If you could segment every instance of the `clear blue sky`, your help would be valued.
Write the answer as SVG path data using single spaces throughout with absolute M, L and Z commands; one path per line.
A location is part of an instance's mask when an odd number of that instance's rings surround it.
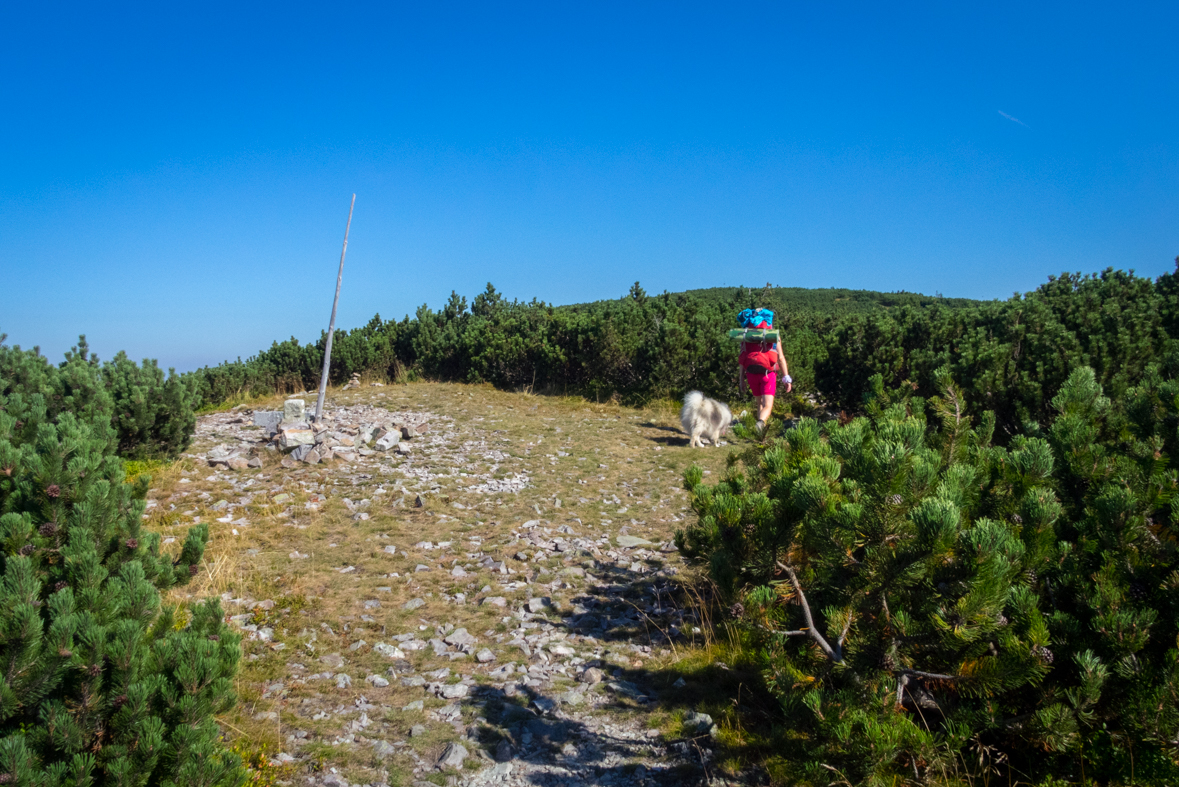
M 315 339 L 326 326 L 349 198 L 358 193 L 337 325 L 344 328 L 442 305 L 452 288 L 471 298 L 490 280 L 509 297 L 564 303 L 622 296 L 636 279 L 651 293 L 738 283 L 915 291 L 991 299 L 1033 289 L 1053 273 L 1120 267 L 1153 277 L 1173 269 L 1179 249 L 1179 69 L 1174 58 L 1179 4 L 977 3 L 624 3 L 78 4 L 11 2 L 0 7 L 0 333 L 57 358 L 83 331 L 104 359 L 120 349 L 184 369 L 251 354 L 282 338 Z

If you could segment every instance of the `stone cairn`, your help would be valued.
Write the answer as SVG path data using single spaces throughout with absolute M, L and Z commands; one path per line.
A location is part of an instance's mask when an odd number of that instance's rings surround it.
M 399 422 L 379 422 L 378 417 L 364 422 L 349 407 L 327 413 L 318 421 L 309 420 L 304 399 L 287 399 L 282 411 L 253 411 L 252 424 L 261 428 L 262 440 L 251 448 L 235 450 L 223 445 L 215 448 L 207 454 L 209 466 L 236 469 L 263 466 L 257 449 L 278 451 L 284 454 L 282 466 L 293 467 L 300 463 L 314 464 L 334 459 L 353 462 L 359 457 L 379 452 L 394 452 L 405 455 L 411 452 L 410 440 L 427 432 L 430 426 L 426 420 L 415 421 L 409 413 Z

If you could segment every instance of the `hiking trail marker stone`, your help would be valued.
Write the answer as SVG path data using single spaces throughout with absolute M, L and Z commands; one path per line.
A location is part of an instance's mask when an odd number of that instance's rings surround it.
M 305 401 L 301 399 L 289 399 L 284 402 L 283 417 L 282 421 L 289 422 L 303 421 L 305 419 L 306 407 Z

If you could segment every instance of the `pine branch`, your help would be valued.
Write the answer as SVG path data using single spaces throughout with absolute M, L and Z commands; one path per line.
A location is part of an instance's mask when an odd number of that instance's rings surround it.
M 938 680 L 955 681 L 966 680 L 964 676 L 933 673 L 905 668 L 894 670 L 894 674 Z
M 898 670 L 894 670 L 893 674 L 897 675 L 896 702 L 898 705 L 902 704 L 905 690 L 910 681 L 910 676 L 915 677 L 938 680 L 953 681 L 965 680 L 964 676 L 957 676 L 926 672 L 904 668 Z
M 843 662 L 841 651 L 843 639 L 842 634 L 839 640 L 840 652 L 833 649 L 826 639 L 816 629 L 810 608 L 800 584 L 792 567 L 784 564 L 780 561 L 775 561 L 778 567 L 786 572 L 797 596 L 807 625 L 805 633 L 812 638 L 833 662 L 839 664 Z M 846 635 L 846 628 L 843 634 Z

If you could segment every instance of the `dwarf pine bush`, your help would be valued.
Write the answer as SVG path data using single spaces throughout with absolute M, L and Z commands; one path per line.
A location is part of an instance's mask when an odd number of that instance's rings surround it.
M 232 682 L 240 655 L 239 638 L 225 626 L 217 600 L 194 606 L 183 619 L 161 603 L 160 591 L 188 581 L 201 559 L 208 534 L 206 525 L 193 527 L 177 556 L 161 553 L 160 535 L 140 530 L 148 478 L 125 484 L 108 407 L 77 406 L 100 400 L 105 393 L 82 366 L 65 364 L 84 384 L 66 384 L 32 354 L 0 346 L 0 368 L 17 372 L 0 392 L 0 610 L 0 783 L 17 785 L 237 785 L 244 780 L 239 758 L 222 749 L 213 716 L 233 706 Z
M 90 353 L 84 336 L 79 337 L 79 344 L 67 352 L 63 363 L 55 367 L 36 350 L 29 352 L 3 345 L 4 336 L 0 333 L 0 394 L 18 392 L 26 396 L 36 393 L 43 397 L 47 417 L 53 420 L 61 413 L 70 412 L 94 430 L 103 429 L 113 433 L 118 454 L 129 459 L 173 459 L 189 446 L 195 426 L 194 408 L 197 397 L 194 382 L 170 370 L 166 377 L 155 361 L 147 359 L 139 366 L 120 351 L 111 362 L 102 363 Z
M 682 552 L 704 564 L 732 600 L 737 622 L 765 659 L 767 682 L 808 745 L 798 771 L 814 783 L 829 783 L 836 772 L 853 784 L 892 784 L 896 778 L 941 783 L 999 774 L 1025 783 L 1054 778 L 1172 784 L 1179 778 L 1179 600 L 1178 475 L 1168 463 L 1179 423 L 1179 385 L 1152 368 L 1115 408 L 1088 367 L 1074 371 L 1051 403 L 1055 414 L 1046 429 L 1015 436 L 1005 448 L 993 445 L 994 417 L 988 412 L 972 422 L 960 392 L 942 372 L 939 397 L 888 396 L 879 376 L 870 381 L 864 416 L 842 423 L 807 420 L 751 453 L 719 485 L 704 485 L 698 468 L 685 475 L 699 521 L 676 536 Z

